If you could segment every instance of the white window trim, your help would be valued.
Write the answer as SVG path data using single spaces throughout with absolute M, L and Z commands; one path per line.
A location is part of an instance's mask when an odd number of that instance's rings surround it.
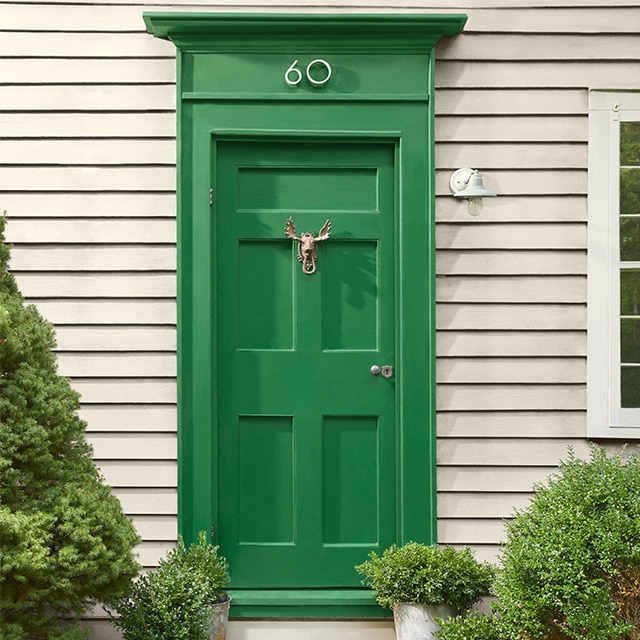
M 620 121 L 640 121 L 640 92 L 610 91 L 591 91 L 589 98 L 588 266 L 588 345 L 587 378 L 588 390 L 587 413 L 588 435 L 593 438 L 614 438 L 631 439 L 640 438 L 640 409 L 622 409 L 620 394 L 620 344 L 619 315 L 620 309 L 619 246 L 619 173 Z

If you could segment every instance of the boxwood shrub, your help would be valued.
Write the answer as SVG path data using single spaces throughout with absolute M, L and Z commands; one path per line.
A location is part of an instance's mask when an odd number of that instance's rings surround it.
M 624 451 L 610 455 L 600 446 L 593 445 L 589 460 L 578 459 L 573 451 L 547 483 L 537 486 L 529 508 L 516 513 L 514 520 L 507 525 L 507 539 L 501 557 L 502 566 L 495 585 L 496 609 L 511 629 L 532 640 L 635 640 L 639 637 L 640 607 L 640 458 L 637 453 L 631 455 Z

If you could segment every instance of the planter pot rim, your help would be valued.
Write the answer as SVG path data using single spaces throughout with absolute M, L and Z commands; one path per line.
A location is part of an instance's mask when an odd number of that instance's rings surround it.
M 446 603 L 434 604 L 424 604 L 416 602 L 406 601 L 402 601 L 394 603 L 394 608 L 398 606 L 421 607 L 429 609 L 447 609 L 451 611 L 457 611 L 457 609 L 451 605 Z

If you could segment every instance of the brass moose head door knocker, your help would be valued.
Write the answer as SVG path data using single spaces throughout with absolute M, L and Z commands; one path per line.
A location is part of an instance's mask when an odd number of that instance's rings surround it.
M 285 228 L 285 235 L 293 240 L 298 241 L 298 259 L 302 264 L 303 273 L 310 275 L 316 271 L 316 263 L 318 254 L 317 243 L 325 240 L 329 238 L 331 229 L 331 222 L 327 220 L 316 238 L 313 233 L 302 233 L 300 237 L 296 237 L 296 230 L 292 218 L 290 217 Z

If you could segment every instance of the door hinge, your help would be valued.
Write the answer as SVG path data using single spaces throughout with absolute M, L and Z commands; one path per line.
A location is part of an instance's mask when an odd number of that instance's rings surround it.
M 212 187 L 209 191 L 209 204 L 210 206 L 213 205 L 213 191 Z
M 210 529 L 210 537 L 212 541 L 214 540 L 215 536 L 215 526 L 211 526 Z

